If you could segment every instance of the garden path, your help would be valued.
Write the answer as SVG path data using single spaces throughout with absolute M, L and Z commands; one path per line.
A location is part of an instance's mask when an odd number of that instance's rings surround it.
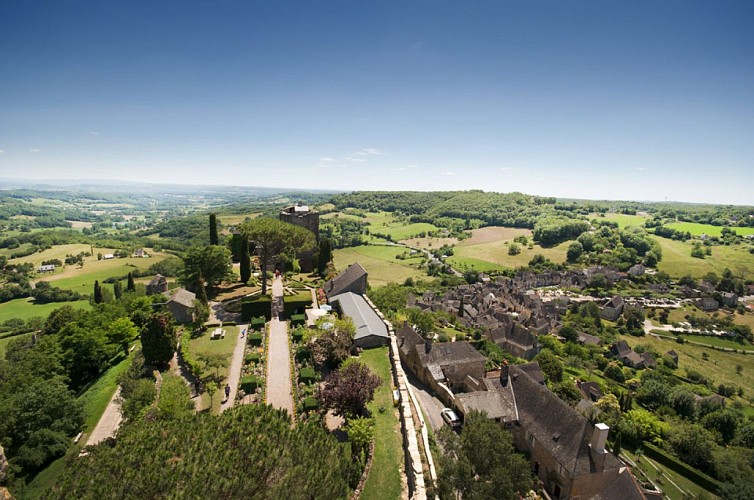
M 118 387 L 111 399 L 104 412 L 86 442 L 86 446 L 93 446 L 110 437 L 114 436 L 122 421 L 122 417 L 119 400 L 120 392 L 120 387 Z
M 248 332 L 249 324 L 238 324 L 238 335 L 232 358 L 229 367 L 227 380 L 226 384 L 230 385 L 230 396 L 221 404 L 220 413 L 229 408 L 233 407 L 235 403 L 243 364 L 244 350 L 247 340 L 246 335 L 241 337 L 243 331 Z M 223 386 L 220 391 L 225 391 Z
M 286 409 L 293 418 L 293 405 L 289 343 L 287 323 L 274 316 L 270 322 L 269 338 L 268 342 L 266 392 L 267 403 L 276 408 Z M 276 278 L 273 283 L 272 288 L 273 297 L 283 297 L 283 284 L 281 278 Z

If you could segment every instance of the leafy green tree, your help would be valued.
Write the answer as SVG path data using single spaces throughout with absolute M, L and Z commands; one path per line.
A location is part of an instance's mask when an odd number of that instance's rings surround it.
M 138 328 L 134 324 L 128 317 L 120 317 L 113 321 L 108 327 L 107 336 L 110 343 L 121 347 L 126 354 L 128 353 L 129 343 L 137 337 L 139 332 Z
M 328 238 L 322 238 L 319 245 L 318 266 L 318 273 L 321 277 L 326 275 L 328 265 L 332 259 L 332 241 Z
M 348 439 L 352 446 L 352 451 L 356 457 L 362 452 L 365 452 L 367 448 L 374 438 L 374 419 L 367 417 L 354 417 L 348 419 L 346 423 L 346 430 L 348 435 Z
M 719 435 L 723 445 L 728 444 L 735 437 L 739 422 L 741 418 L 739 414 L 735 411 L 730 409 L 724 409 L 708 414 L 701 419 L 700 424 L 705 428 Z
M 214 245 L 210 245 L 205 247 L 193 247 L 189 249 L 184 257 L 184 269 L 182 278 L 183 284 L 195 290 L 201 276 L 206 283 L 209 289 L 213 290 L 216 285 L 232 276 L 232 269 L 230 257 L 230 251 L 225 247 Z
M 175 332 L 175 327 L 171 316 L 166 313 L 156 313 L 151 316 L 149 321 L 141 335 L 142 349 L 146 363 L 161 367 L 165 367 L 173 357 L 177 343 Z
M 176 419 L 184 417 L 193 413 L 195 409 L 194 405 L 190 398 L 190 390 L 182 377 L 177 376 L 170 374 L 165 374 L 159 396 L 159 400 L 157 406 L 159 420 Z
M 313 341 L 310 347 L 312 358 L 315 364 L 319 366 L 326 365 L 332 368 L 336 368 L 345 360 L 349 357 L 355 331 L 355 326 L 350 318 L 346 318 L 336 321 L 332 328 L 324 331 Z
M 603 372 L 605 377 L 616 381 L 621 383 L 625 381 L 625 377 L 619 365 L 614 362 L 610 362 L 605 368 Z
M 379 310 L 385 314 L 390 315 L 406 307 L 409 289 L 396 283 L 392 283 L 378 288 L 373 288 L 368 291 L 368 296 Z
M 197 360 L 204 364 L 204 369 L 214 370 L 216 379 L 221 380 L 219 370 L 228 366 L 228 360 L 227 356 L 221 353 L 201 353 L 197 355 Z
M 569 325 L 565 325 L 560 329 L 559 334 L 562 337 L 568 342 L 574 343 L 578 341 L 579 335 L 575 328 Z
M 618 400 L 614 394 L 606 394 L 595 403 L 595 407 L 600 410 L 598 419 L 612 428 L 616 427 L 621 419 L 621 409 Z
M 434 333 L 435 327 L 435 319 L 432 312 L 412 308 L 407 310 L 409 321 L 416 327 L 416 331 L 424 338 L 431 339 Z
M 633 409 L 625 413 L 624 418 L 618 423 L 618 428 L 624 438 L 638 446 L 644 441 L 648 441 L 658 445 L 668 432 L 669 426 L 652 413 L 643 409 Z
M 572 263 L 577 261 L 584 251 L 584 247 L 579 241 L 575 241 L 569 245 L 567 252 L 567 260 Z
M 469 498 L 473 499 L 492 498 L 507 500 L 518 499 L 532 488 L 533 480 L 528 461 L 514 450 L 511 435 L 484 414 L 476 411 L 471 411 L 465 417 L 465 423 L 460 436 L 445 426 L 437 436 L 443 450 L 439 462 L 438 490 L 441 498 Z
M 240 258 L 240 281 L 244 284 L 248 282 L 251 277 L 251 265 L 249 249 L 249 242 L 247 238 L 243 238 L 242 250 Z
M 215 213 L 211 213 L 209 217 L 209 229 L 210 245 L 219 245 L 219 242 L 217 226 L 217 218 Z
M 697 408 L 694 394 L 690 389 L 685 386 L 676 386 L 670 390 L 668 397 L 668 401 L 671 407 L 675 410 L 678 415 L 692 420 L 696 415 Z
M 553 352 L 548 349 L 544 349 L 533 359 L 537 361 L 540 367 L 546 376 L 548 381 L 555 383 L 561 382 L 563 377 L 563 364 L 557 356 Z
M 514 256 L 520 254 L 521 250 L 520 246 L 519 245 L 515 243 L 511 243 L 508 247 L 508 255 Z
M 373 398 L 374 392 L 382 382 L 379 376 L 375 375 L 365 364 L 357 362 L 344 365 L 339 371 L 333 372 L 325 379 L 325 386 L 320 391 L 320 397 L 322 404 L 325 408 L 332 409 L 336 414 L 351 417 L 363 415 L 367 405 Z
M 143 378 L 139 378 L 128 382 L 128 391 L 125 385 L 121 382 L 121 411 L 125 420 L 129 422 L 139 419 L 146 408 L 154 402 L 157 394 L 155 384 L 153 380 Z
M 570 380 L 565 380 L 552 386 L 552 392 L 554 393 L 564 401 L 571 406 L 574 407 L 581 401 L 581 394 L 575 384 Z
M 715 443 L 711 434 L 699 425 L 681 422 L 671 427 L 670 436 L 668 440 L 673 450 L 679 458 L 688 464 L 701 470 L 707 472 L 711 472 L 713 463 L 713 451 L 715 448 Z
M 283 255 L 291 256 L 297 252 L 304 252 L 312 250 L 317 244 L 313 233 L 305 228 L 267 217 L 259 217 L 245 222 L 240 226 L 240 233 L 250 241 L 255 243 L 257 253 L 260 258 L 260 262 L 262 278 L 262 295 L 266 294 L 267 288 L 267 272 L 269 264 L 274 258 Z

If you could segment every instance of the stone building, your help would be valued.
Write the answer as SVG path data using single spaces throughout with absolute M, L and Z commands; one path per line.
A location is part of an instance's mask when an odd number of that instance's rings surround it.
M 279 215 L 279 220 L 293 224 L 307 229 L 313 233 L 317 244 L 319 243 L 319 212 L 316 211 L 305 205 L 293 205 L 283 209 Z M 299 263 L 303 272 L 313 272 L 315 267 L 314 256 L 316 250 L 304 252 L 298 254 Z

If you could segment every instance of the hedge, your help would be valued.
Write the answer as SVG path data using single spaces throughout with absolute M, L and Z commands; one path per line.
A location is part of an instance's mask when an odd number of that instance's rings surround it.
M 300 292 L 295 295 L 288 296 L 284 296 L 284 310 L 283 312 L 286 318 L 290 318 L 293 314 L 299 314 L 303 313 L 304 309 L 312 304 L 311 292 L 307 290 L 304 292 Z
M 296 329 L 292 334 L 292 340 L 297 343 L 302 341 L 303 337 L 303 331 L 300 329 Z
M 227 321 L 222 323 L 222 326 L 235 326 L 238 324 L 234 321 Z
M 261 358 L 260 354 L 256 353 L 249 353 L 244 357 L 245 364 L 254 363 L 256 363 L 255 364 L 260 362 Z
M 266 320 L 264 316 L 259 316 L 261 317 L 255 317 L 251 319 L 250 324 L 250 328 L 253 330 L 260 330 L 265 327 L 264 326 L 266 322 Z
M 261 346 L 262 344 L 262 334 L 258 333 L 256 333 L 248 336 L 248 343 L 252 346 Z
M 271 297 L 268 295 L 261 295 L 248 299 L 244 299 L 241 305 L 241 313 L 243 321 L 248 321 L 252 318 L 261 317 L 267 318 L 268 322 L 271 318 Z
M 306 323 L 306 315 L 304 314 L 294 314 L 290 316 L 291 324 L 291 325 L 295 327 L 302 326 Z
M 720 482 L 700 471 L 683 462 L 654 445 L 646 441 L 642 446 L 646 455 L 702 487 L 716 494 L 720 487 Z
M 305 398 L 303 405 L 304 407 L 304 411 L 308 411 L 317 410 L 319 407 L 319 403 L 317 399 L 315 398 L 310 396 L 310 397 Z
M 295 357 L 296 361 L 300 362 L 304 360 L 309 358 L 311 355 L 310 350 L 305 347 L 301 347 L 296 350 Z
M 181 356 L 186 366 L 193 376 L 197 378 L 201 378 L 202 372 L 202 368 L 198 361 L 194 359 L 189 349 L 191 334 L 191 330 L 187 329 L 181 334 L 180 350 Z
M 305 383 L 310 383 L 316 381 L 316 374 L 313 368 L 309 367 L 304 367 L 306 368 L 302 368 L 299 374 L 299 380 Z
M 262 385 L 262 381 L 257 377 L 253 375 L 248 375 L 250 376 L 242 377 L 240 385 L 243 391 L 247 394 L 253 393 L 256 389 Z

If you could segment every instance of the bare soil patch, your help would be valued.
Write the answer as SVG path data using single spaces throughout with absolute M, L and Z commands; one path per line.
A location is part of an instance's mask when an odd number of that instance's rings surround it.
M 478 244 L 509 240 L 511 241 L 516 237 L 522 235 L 528 237 L 532 237 L 532 230 L 521 228 L 497 227 L 491 227 L 493 226 L 472 230 L 472 237 L 465 240 L 461 243 L 462 246 L 466 246 Z

